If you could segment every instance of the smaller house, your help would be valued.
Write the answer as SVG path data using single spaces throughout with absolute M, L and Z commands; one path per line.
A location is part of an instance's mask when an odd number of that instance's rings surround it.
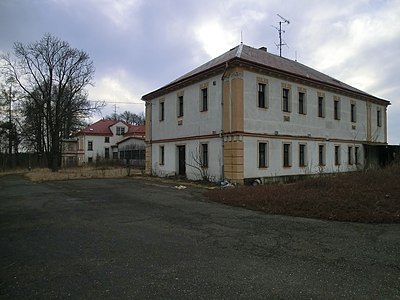
M 116 120 L 102 119 L 86 127 L 75 134 L 73 138 L 67 139 L 63 141 L 62 154 L 62 166 L 81 165 L 94 162 L 98 160 L 106 160 L 110 159 L 117 160 L 124 160 L 122 162 L 137 165 L 144 165 L 145 155 L 145 145 L 144 141 L 145 133 L 145 125 L 133 125 L 121 120 Z

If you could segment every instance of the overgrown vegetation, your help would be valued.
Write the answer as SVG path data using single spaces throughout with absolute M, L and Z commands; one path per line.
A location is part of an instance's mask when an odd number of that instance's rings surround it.
M 400 223 L 400 165 L 394 165 L 383 169 L 315 177 L 291 184 L 280 184 L 251 187 L 245 186 L 233 189 L 221 189 L 208 191 L 208 196 L 211 200 L 222 203 L 265 212 L 269 214 L 277 214 L 301 217 L 324 219 L 342 221 L 348 221 L 374 223 Z

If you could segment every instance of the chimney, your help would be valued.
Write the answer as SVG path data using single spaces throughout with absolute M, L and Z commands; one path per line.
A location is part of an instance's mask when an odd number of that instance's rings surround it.
M 267 47 L 261 47 L 258 49 L 266 52 L 267 52 Z

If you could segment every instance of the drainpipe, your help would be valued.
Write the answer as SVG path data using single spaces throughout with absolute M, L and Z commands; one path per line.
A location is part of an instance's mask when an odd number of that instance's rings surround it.
M 222 147 L 222 179 L 226 179 L 224 177 L 224 164 L 225 166 L 224 157 L 224 113 L 224 81 L 225 75 L 227 71 L 228 67 L 228 62 L 226 62 L 225 66 L 224 71 L 221 78 L 221 130 L 220 134 Z

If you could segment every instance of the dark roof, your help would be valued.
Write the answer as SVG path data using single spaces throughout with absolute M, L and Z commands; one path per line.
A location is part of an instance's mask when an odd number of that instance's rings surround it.
M 208 72 L 214 69 L 220 69 L 222 73 L 227 63 L 229 65 L 236 61 L 242 63 L 258 67 L 276 73 L 299 77 L 309 82 L 327 85 L 331 87 L 336 88 L 377 100 L 388 102 L 385 104 L 390 104 L 388 101 L 378 98 L 353 87 L 307 66 L 295 61 L 269 53 L 263 48 L 258 49 L 242 44 L 240 44 L 225 53 L 189 72 L 161 88 L 145 95 L 141 99 L 148 100 L 159 96 L 159 93 L 184 83 L 189 80 L 195 77 Z

